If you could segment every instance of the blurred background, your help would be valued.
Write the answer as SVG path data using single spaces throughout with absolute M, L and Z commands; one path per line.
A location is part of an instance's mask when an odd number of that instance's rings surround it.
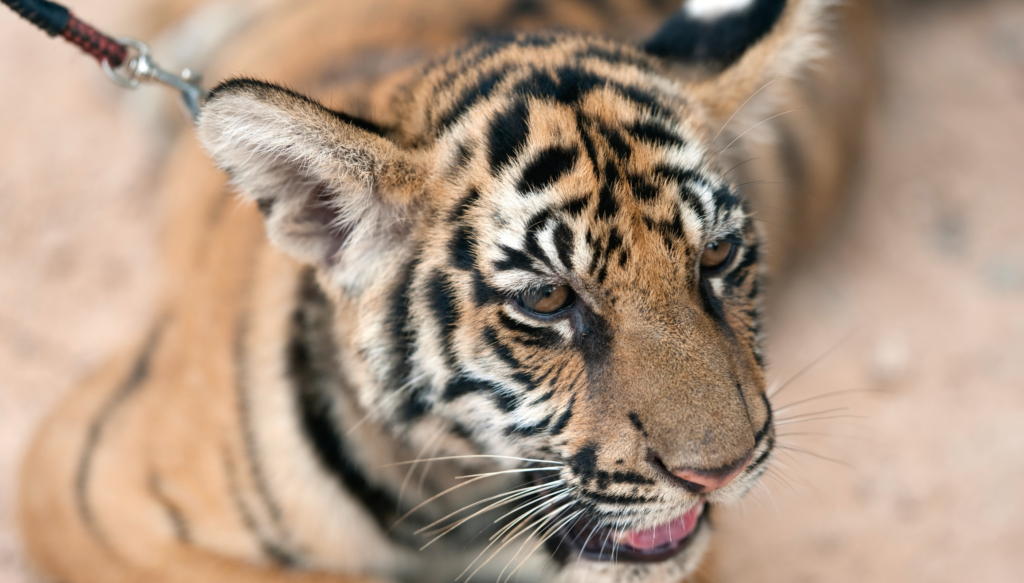
M 713 570 L 725 582 L 1005 582 L 1024 581 L 1024 3 L 1020 0 L 881 0 L 879 32 L 880 84 L 864 154 L 850 200 L 824 242 L 776 283 L 768 323 L 771 378 L 782 388 L 775 398 L 785 448 L 762 486 L 719 520 L 720 542 Z M 28 582 L 13 523 L 15 475 L 31 429 L 60 396 L 119 347 L 142 332 L 157 307 L 160 205 L 154 194 L 167 144 L 167 118 L 152 113 L 167 102 L 163 89 L 148 88 L 129 95 L 109 83 L 89 59 L 22 22 L 6 9 L 0 10 L 0 583 Z M 75 13 L 104 29 L 153 40 L 199 1 L 126 0 L 74 0 Z M 255 9 L 266 1 L 236 3 L 236 9 Z M 156 52 L 166 63 L 188 57 Z M 175 45 L 202 49 L 203 38 Z

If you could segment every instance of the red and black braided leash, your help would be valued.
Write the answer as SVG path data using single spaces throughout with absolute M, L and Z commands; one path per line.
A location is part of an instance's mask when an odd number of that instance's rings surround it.
M 64 6 L 45 0 L 0 0 L 20 15 L 34 24 L 51 36 L 61 36 L 95 58 L 100 63 L 106 62 L 112 67 L 117 68 L 126 60 L 128 53 L 126 46 L 104 34 L 88 24 L 80 20 Z
M 0 0 L 4 4 L 51 36 L 61 36 L 97 60 L 111 80 L 125 87 L 134 88 L 141 82 L 156 82 L 180 91 L 182 104 L 187 114 L 194 120 L 198 118 L 200 106 L 208 93 L 200 86 L 200 76 L 187 68 L 179 74 L 162 69 L 150 56 L 149 47 L 137 40 L 126 38 L 118 40 L 104 34 L 79 19 L 64 6 L 47 0 Z

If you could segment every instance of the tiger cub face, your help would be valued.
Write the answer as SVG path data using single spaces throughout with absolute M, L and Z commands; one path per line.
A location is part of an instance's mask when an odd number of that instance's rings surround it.
M 809 50 L 807 26 L 814 3 L 754 2 L 780 7 L 766 29 L 750 31 L 743 46 L 714 54 L 705 73 L 685 82 L 670 74 L 669 61 L 695 56 L 666 50 L 672 31 L 663 31 L 643 49 L 571 32 L 503 37 L 474 43 L 428 66 L 393 99 L 395 124 L 384 128 L 328 109 L 286 89 L 251 80 L 232 80 L 215 89 L 201 114 L 200 133 L 209 152 L 263 212 L 272 243 L 318 270 L 320 282 L 337 305 L 343 370 L 363 405 L 409 442 L 423 441 L 426 427 L 445 427 L 456 438 L 450 451 L 536 460 L 527 481 L 539 496 L 536 533 L 557 543 L 558 554 L 581 558 L 594 569 L 655 569 L 669 577 L 688 572 L 706 539 L 701 518 L 707 505 L 736 500 L 764 470 L 773 445 L 771 410 L 765 394 L 758 334 L 762 248 L 757 230 L 719 161 L 716 136 L 726 119 L 770 77 L 787 73 Z M 696 26 L 690 17 L 669 26 Z

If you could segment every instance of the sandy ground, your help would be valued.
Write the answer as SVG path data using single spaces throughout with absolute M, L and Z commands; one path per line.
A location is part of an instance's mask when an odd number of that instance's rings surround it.
M 901 3 L 891 0 L 882 33 L 883 90 L 857 192 L 829 242 L 778 287 L 769 325 L 773 375 L 783 387 L 775 399 L 787 448 L 760 489 L 725 516 L 716 570 L 723 581 L 768 582 L 1007 582 L 1024 580 L 1024 262 L 1024 3 L 1017 1 Z M 138 110 L 81 55 L 0 12 L 0 583 L 26 581 L 13 526 L 14 474 L 30 429 L 58 396 L 144 326 L 153 311 L 160 204 L 151 193 L 159 171 L 159 148 L 139 124 Z M 80 0 L 76 11 L 111 30 L 152 31 L 151 0 Z

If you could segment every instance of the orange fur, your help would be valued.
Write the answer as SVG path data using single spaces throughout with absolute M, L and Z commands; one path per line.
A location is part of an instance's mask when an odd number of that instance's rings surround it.
M 619 173 L 653 176 L 661 165 L 685 159 L 705 163 L 709 190 L 730 188 L 712 139 L 730 139 L 743 130 L 721 127 L 768 79 L 796 72 L 813 48 L 808 1 L 794 3 L 770 35 L 721 75 L 690 69 L 677 76 L 625 44 L 585 34 L 561 33 L 548 47 L 524 43 L 475 62 L 472 48 L 426 71 L 409 65 L 441 55 L 473 28 L 536 29 L 556 25 L 616 33 L 628 41 L 650 33 L 672 8 L 621 1 L 548 3 L 543 11 L 510 8 L 533 3 L 425 2 L 341 3 L 322 0 L 275 6 L 217 59 L 212 77 L 245 72 L 292 86 L 330 105 L 388 129 L 378 135 L 288 91 L 256 83 L 225 85 L 205 107 L 199 134 L 215 159 L 265 212 L 266 226 L 255 204 L 237 205 L 225 175 L 215 170 L 192 136 L 181 136 L 170 161 L 161 197 L 167 202 L 165 307 L 149 338 L 81 386 L 45 421 L 25 461 L 19 515 L 31 558 L 45 573 L 66 582 L 368 582 L 395 578 L 452 579 L 475 555 L 443 542 L 421 554 L 395 543 L 362 505 L 330 478 L 302 438 L 289 378 L 298 362 L 342 388 L 324 415 L 344 429 L 346 453 L 371 484 L 402 485 L 402 495 L 416 504 L 454 484 L 458 475 L 514 467 L 503 461 L 443 461 L 414 481 L 398 463 L 435 455 L 553 456 L 565 463 L 600 436 L 603 461 L 613 460 L 653 484 L 646 453 L 657 449 L 664 467 L 719 468 L 770 450 L 771 422 L 760 370 L 756 321 L 759 267 L 721 298 L 720 321 L 701 307 L 704 291 L 693 276 L 702 247 L 726 231 L 747 256 L 760 236 L 741 209 L 724 209 L 715 230 L 683 211 L 682 237 L 672 244 L 655 231 L 638 228 L 646 220 L 670 224 L 678 211 L 671 200 L 634 204 L 640 185 L 616 186 L 620 214 L 607 222 L 582 224 L 574 240 L 581 255 L 599 256 L 582 233 L 604 242 L 621 234 L 630 256 L 605 257 L 600 286 L 583 274 L 569 282 L 617 336 L 601 374 L 605 384 L 585 401 L 563 390 L 569 377 L 596 376 L 597 364 L 577 354 L 516 347 L 509 358 L 564 375 L 543 385 L 557 395 L 509 414 L 520 427 L 577 406 L 563 438 L 509 437 L 509 422 L 490 397 L 470 395 L 396 428 L 404 388 L 381 388 L 396 369 L 386 316 L 408 261 L 408 321 L 417 329 L 416 366 L 404 380 L 445 386 L 461 373 L 479 379 L 505 366 L 478 333 L 519 317 L 507 307 L 456 312 L 451 337 L 433 312 L 434 281 L 465 303 L 474 293 L 472 273 L 452 267 L 446 250 L 467 188 L 481 188 L 480 205 L 463 216 L 479 231 L 473 261 L 500 261 L 499 235 L 542 209 L 601 189 L 607 177 L 588 174 L 582 155 L 549 185 L 542 203 L 503 194 L 529 167 L 529 158 L 558 147 L 582 149 L 576 115 L 611 126 L 656 120 L 657 115 L 608 88 L 593 91 L 574 110 L 539 99 L 528 101 L 530 140 L 501 172 L 484 162 L 488 128 L 518 97 L 499 94 L 462 117 L 453 133 L 436 132 L 439 121 L 489 68 L 511 64 L 508 84 L 536 68 L 573 66 L 625 85 L 648 89 L 678 114 L 668 129 L 690 145 L 673 150 L 629 137 L 631 156 L 617 161 Z M 845 111 L 862 117 L 867 100 L 827 86 L 823 102 L 806 97 L 829 78 L 827 64 L 800 86 L 780 81 L 781 98 L 818 104 L 778 124 L 806 163 L 805 172 L 762 162 L 758 169 L 812 185 L 821 210 L 841 198 L 859 125 L 837 121 Z M 756 476 L 751 470 L 728 489 L 704 497 L 652 485 L 659 506 L 636 524 L 652 527 L 702 499 L 715 503 L 736 499 Z M 644 580 L 667 582 L 693 573 L 710 534 L 703 528 L 685 559 L 650 567 Z M 831 59 L 856 63 L 868 17 L 858 14 L 849 45 Z M 629 66 L 567 56 L 588 47 L 620 52 Z M 469 487 L 457 500 L 440 502 L 433 519 L 495 490 Z M 589 580 L 621 580 L 629 575 L 596 563 L 583 569 Z M 304 335 L 335 340 L 337 353 L 321 355 Z M 607 167 L 617 147 L 608 138 L 592 148 Z M 499 285 L 522 286 L 525 278 L 486 271 Z M 639 411 L 644 418 L 643 440 L 626 418 L 626 411 Z M 446 370 L 445 350 L 460 357 L 463 373 Z M 619 483 L 605 493 L 626 496 L 642 487 Z M 318 368 L 317 357 L 337 368 L 337 378 Z M 468 144 L 473 157 L 461 168 L 458 152 Z M 651 188 L 667 193 L 674 183 L 657 178 Z M 455 430 L 457 418 L 474 420 L 468 432 Z M 585 480 L 562 469 L 566 482 L 585 484 Z M 816 226 L 828 212 L 810 211 Z

